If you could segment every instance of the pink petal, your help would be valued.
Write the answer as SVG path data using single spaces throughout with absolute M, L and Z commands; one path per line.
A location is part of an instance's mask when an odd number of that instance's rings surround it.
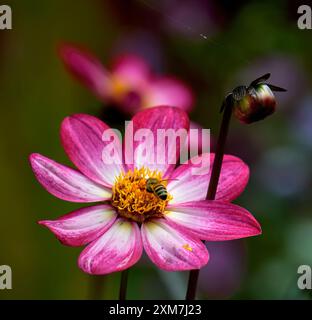
M 210 152 L 211 148 L 212 140 L 211 136 L 206 136 L 205 132 L 203 127 L 198 124 L 198 123 L 191 121 L 190 124 L 190 130 L 188 140 L 188 146 L 189 150 L 193 152 L 192 154 L 196 155 L 197 154 L 201 154 L 206 152 Z M 196 134 L 195 136 L 193 132 L 191 135 L 191 130 L 194 131 L 192 130 L 196 129 Z
M 121 146 L 121 142 L 113 131 L 105 123 L 93 116 L 82 114 L 78 114 L 65 118 L 61 127 L 61 138 L 65 150 L 71 160 L 81 172 L 94 181 L 110 188 L 114 182 L 115 177 L 119 175 L 123 169 L 122 163 Z M 120 151 L 116 155 L 115 163 L 110 164 L 105 162 L 108 158 L 106 153 L 104 153 L 104 148 L 111 143 L 111 141 L 105 142 L 102 138 L 104 131 L 109 132 L 115 137 L 115 147 Z
M 225 155 L 224 157 L 216 195 L 216 200 L 231 201 L 237 198 L 244 190 L 248 182 L 249 178 L 249 169 L 248 165 L 243 162 L 242 160 L 237 157 L 229 155 Z M 211 160 L 211 168 L 212 170 L 213 160 Z
M 173 137 L 172 142 L 174 143 L 168 143 L 168 139 L 165 139 L 165 144 L 161 140 L 157 141 L 157 133 L 159 129 L 167 132 L 167 129 L 172 129 L 174 135 L 184 130 L 185 135 L 185 139 L 182 139 L 181 145 L 184 145 L 185 141 L 187 138 L 187 131 L 189 127 L 189 122 L 187 114 L 180 109 L 164 106 L 149 108 L 138 113 L 132 118 L 133 124 L 133 135 L 135 139 L 140 129 L 149 129 L 151 136 L 151 143 L 146 143 L 146 140 L 142 142 L 141 140 L 133 142 L 134 160 L 134 165 L 139 168 L 144 166 L 153 170 L 157 169 L 168 175 L 174 168 L 179 159 L 180 149 L 180 139 Z M 131 143 L 132 134 L 131 132 L 130 125 L 126 128 L 125 147 L 128 147 Z M 146 150 L 144 158 L 142 157 L 142 153 L 140 149 Z M 126 161 L 129 156 L 126 150 Z M 128 166 L 133 169 L 133 164 Z
M 68 167 L 61 165 L 54 161 L 39 154 L 31 154 L 30 161 L 34 174 L 39 182 L 48 192 L 61 199 L 73 202 L 94 202 L 107 200 L 111 198 L 111 191 L 93 182 L 79 172 Z
M 236 205 L 219 201 L 197 201 L 167 207 L 166 219 L 179 225 L 201 239 L 212 241 L 219 241 L 243 238 L 261 234 L 261 227 L 254 217 L 245 209 Z
M 163 77 L 151 81 L 147 89 L 145 98 L 146 102 L 145 107 L 151 107 L 161 105 L 166 105 L 180 108 L 187 112 L 191 110 L 194 103 L 194 96 L 191 90 L 187 85 L 180 81 L 176 79 L 169 77 Z
M 209 256 L 208 252 L 204 244 L 198 239 L 192 236 L 187 232 L 186 232 L 178 226 L 173 226 L 167 221 L 163 219 L 156 219 L 158 220 L 153 220 L 143 223 L 141 231 L 142 235 L 143 245 L 145 250 L 152 261 L 159 268 L 169 271 L 179 271 L 184 270 L 199 269 L 208 262 Z
M 124 219 L 117 219 L 113 225 L 99 238 L 85 248 L 82 252 L 79 258 L 79 267 L 85 272 L 91 274 L 106 274 L 126 269 L 130 267 L 138 261 L 142 254 L 142 244 L 140 232 L 137 223 L 128 221 Z
M 97 206 L 87 207 L 74 211 L 55 220 L 49 220 L 39 221 L 39 224 L 43 225 L 50 229 L 63 244 L 71 246 L 79 246 L 84 245 L 94 240 L 104 233 L 114 222 L 117 216 L 114 209 L 108 205 L 99 205 Z
M 94 93 L 99 99 L 104 100 L 110 95 L 111 87 L 111 77 L 109 73 L 103 66 L 99 60 L 92 54 L 88 52 L 84 49 L 79 49 L 78 47 L 68 44 L 64 44 L 60 46 L 59 53 L 61 58 L 69 72 L 74 76 Z
M 173 196 L 173 200 L 170 200 L 170 204 L 174 204 L 183 202 L 203 200 L 206 198 L 209 180 L 210 171 L 209 169 L 211 160 L 211 156 L 208 154 L 204 154 L 193 158 L 187 162 L 181 165 L 176 169 L 174 171 L 170 177 L 167 188 L 169 194 Z
M 131 90 L 138 91 L 144 90 L 146 84 L 149 79 L 150 75 L 150 69 L 147 63 L 143 59 L 138 56 L 129 54 L 118 56 L 113 63 L 112 70 L 113 75 L 131 89 Z
M 214 159 L 214 154 L 210 154 L 210 169 L 207 174 L 207 166 L 202 167 L 202 171 L 206 174 L 198 175 L 193 174 L 195 168 L 202 165 L 195 165 L 191 162 L 202 160 L 202 163 L 207 163 L 207 153 L 204 157 L 200 156 L 193 158 L 184 164 L 181 165 L 171 174 L 167 189 L 173 197 L 169 204 L 174 204 L 192 201 L 205 200 L 210 180 L 210 177 Z M 216 195 L 216 200 L 231 201 L 238 197 L 245 188 L 249 178 L 249 167 L 240 159 L 230 155 L 225 155 L 224 157 Z

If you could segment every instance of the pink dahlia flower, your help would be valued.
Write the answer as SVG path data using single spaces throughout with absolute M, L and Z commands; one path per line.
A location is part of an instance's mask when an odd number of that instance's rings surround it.
M 87 245 L 79 256 L 79 267 L 85 272 L 92 274 L 106 274 L 127 269 L 139 260 L 144 249 L 151 260 L 159 268 L 170 271 L 187 270 L 200 268 L 208 262 L 209 254 L 202 240 L 214 241 L 235 239 L 261 234 L 261 228 L 253 216 L 246 209 L 230 203 L 245 189 L 249 175 L 248 166 L 238 158 L 230 155 L 225 155 L 215 202 L 205 200 L 210 175 L 210 171 L 200 175 L 193 175 L 193 169 L 197 166 L 191 160 L 177 167 L 170 161 L 179 154 L 178 143 L 176 149 L 170 148 L 168 142 L 162 145 L 160 151 L 168 155 L 164 163 L 151 165 L 149 159 L 142 158 L 136 151 L 133 157 L 134 163 L 130 165 L 125 163 L 123 154 L 117 153 L 119 162 L 108 164 L 104 160 L 106 143 L 102 138 L 103 131 L 110 128 L 96 117 L 83 114 L 78 114 L 65 118 L 61 127 L 61 138 L 65 151 L 78 170 L 67 167 L 39 154 L 31 154 L 30 160 L 33 171 L 37 179 L 46 190 L 55 196 L 64 200 L 84 203 L 97 202 L 101 203 L 80 209 L 55 220 L 46 220 L 38 222 L 50 229 L 63 244 L 71 246 L 80 246 Z M 137 113 L 132 119 L 134 133 L 143 128 L 147 128 L 156 134 L 157 129 L 188 129 L 189 121 L 185 112 L 178 108 L 166 107 L 154 107 Z M 148 178 L 167 179 L 166 189 L 168 193 L 167 199 L 163 200 L 155 194 L 147 191 L 147 182 Z M 151 144 L 147 154 L 156 156 L 157 148 Z M 212 162 L 214 155 L 202 154 L 197 161 L 209 156 Z M 133 140 L 133 151 L 141 144 Z M 120 146 L 121 142 L 114 138 L 115 143 Z
M 124 112 L 132 114 L 143 108 L 153 107 L 159 105 L 167 105 L 181 108 L 186 111 L 190 111 L 193 104 L 194 97 L 189 87 L 179 80 L 172 77 L 164 76 L 157 76 L 153 74 L 148 64 L 141 58 L 135 55 L 124 55 L 116 58 L 111 69 L 109 70 L 103 66 L 101 62 L 91 53 L 72 45 L 64 44 L 59 49 L 61 58 L 69 72 L 87 87 L 103 102 L 112 102 L 121 108 Z

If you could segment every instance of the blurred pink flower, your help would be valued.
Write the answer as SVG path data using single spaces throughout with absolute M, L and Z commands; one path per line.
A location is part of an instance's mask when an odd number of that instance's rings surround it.
M 84 272 L 92 274 L 106 274 L 127 269 L 139 260 L 144 248 L 148 256 L 157 267 L 170 271 L 188 270 L 200 268 L 208 262 L 209 256 L 207 249 L 200 239 L 215 241 L 236 239 L 261 234 L 260 225 L 248 211 L 229 202 L 236 198 L 244 189 L 250 176 L 248 166 L 237 157 L 225 155 L 215 202 L 205 200 L 211 171 L 203 169 L 206 174 L 194 175 L 193 170 L 197 165 L 190 161 L 176 168 L 172 161 L 179 153 L 179 148 L 169 148 L 169 142 L 165 143 L 160 151 L 169 156 L 164 164 L 152 163 L 134 151 L 134 165 L 125 164 L 123 155 L 119 154 L 118 163 L 106 164 L 104 151 L 108 142 L 103 141 L 102 137 L 104 130 L 110 130 L 106 124 L 93 116 L 78 114 L 64 119 L 61 128 L 61 137 L 63 146 L 71 161 L 75 164 L 79 171 L 62 165 L 39 154 L 31 154 L 30 160 L 33 171 L 37 179 L 46 190 L 58 198 L 73 202 L 103 202 L 101 204 L 83 208 L 66 215 L 56 220 L 46 220 L 38 222 L 49 228 L 63 244 L 71 246 L 88 245 L 82 252 L 79 258 L 79 266 Z M 132 119 L 134 133 L 143 128 L 148 128 L 155 134 L 158 129 L 188 129 L 189 121 L 185 112 L 178 108 L 166 107 L 155 107 L 137 113 Z M 167 200 L 162 200 L 153 193 L 147 191 L 147 178 L 167 179 Z M 147 154 L 156 156 L 158 148 L 150 145 Z M 210 158 L 212 162 L 215 155 L 203 154 L 196 159 Z M 122 146 L 116 135 L 114 139 L 117 148 Z M 141 145 L 133 139 L 133 151 Z
M 140 57 L 136 55 L 122 55 L 116 58 L 110 70 L 104 67 L 97 57 L 86 50 L 69 44 L 64 44 L 60 46 L 59 54 L 69 72 L 73 75 L 103 102 L 114 102 L 124 113 L 133 114 L 143 108 L 153 107 L 159 105 L 165 105 L 178 107 L 189 113 L 194 103 L 194 97 L 190 88 L 181 81 L 171 76 L 160 76 L 153 74 L 148 64 Z

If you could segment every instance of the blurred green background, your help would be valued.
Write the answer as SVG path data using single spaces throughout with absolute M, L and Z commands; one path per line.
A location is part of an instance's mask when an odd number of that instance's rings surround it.
M 67 203 L 51 196 L 36 182 L 28 163 L 29 153 L 39 152 L 62 163 L 70 164 L 59 142 L 59 129 L 62 118 L 73 113 L 87 113 L 99 115 L 103 107 L 87 90 L 71 79 L 64 69 L 56 53 L 57 44 L 61 41 L 72 41 L 87 46 L 106 63 L 119 52 L 135 52 L 146 58 L 156 71 L 176 75 L 189 84 L 196 94 L 196 106 L 190 117 L 208 129 L 216 136 L 220 121 L 219 107 L 224 96 L 235 86 L 247 83 L 266 72 L 272 72 L 272 83 L 289 89 L 286 94 L 277 94 L 278 111 L 265 121 L 246 126 L 233 119 L 227 151 L 240 157 L 250 165 L 251 173 L 249 185 L 237 202 L 251 211 L 262 225 L 263 236 L 225 243 L 207 243 L 212 258 L 201 274 L 198 297 L 213 299 L 309 299 L 311 291 L 297 289 L 297 266 L 304 264 L 312 266 L 312 205 L 311 201 L 312 119 L 312 30 L 299 30 L 297 25 L 299 1 L 206 1 L 144 0 L 130 1 L 116 0 L 68 1 L 7 0 L 13 11 L 13 30 L 0 31 L 0 92 L 1 114 L 0 137 L 1 214 L 0 227 L 0 264 L 11 265 L 13 273 L 13 290 L 0 290 L 0 299 L 83 299 L 96 296 L 94 290 L 101 290 L 100 298 L 114 299 L 118 296 L 119 274 L 92 278 L 78 270 L 77 258 L 81 249 L 61 246 L 49 231 L 36 224 L 38 220 L 55 218 L 80 207 L 79 204 Z M 130 270 L 128 299 L 184 299 L 187 273 L 167 273 L 158 271 L 146 258 Z

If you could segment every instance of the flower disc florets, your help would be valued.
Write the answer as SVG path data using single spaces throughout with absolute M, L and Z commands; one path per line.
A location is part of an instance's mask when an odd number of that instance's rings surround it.
M 166 180 L 162 180 L 162 174 L 158 171 L 152 171 L 144 167 L 140 169 L 134 169 L 134 171 L 129 170 L 128 172 L 120 174 L 116 179 L 116 181 L 113 187 L 112 205 L 116 208 L 120 216 L 131 219 L 138 222 L 142 222 L 148 218 L 153 217 L 153 218 L 162 217 L 166 206 L 168 202 L 173 197 L 168 194 L 167 200 L 161 200 L 155 193 L 147 191 L 147 180 L 150 178 L 156 178 L 162 185 L 166 186 Z

